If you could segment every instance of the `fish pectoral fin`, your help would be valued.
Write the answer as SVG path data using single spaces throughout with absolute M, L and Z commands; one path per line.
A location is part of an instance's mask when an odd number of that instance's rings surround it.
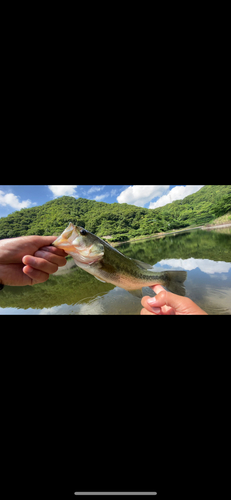
M 153 269 L 153 266 L 152 265 L 148 264 L 136 259 L 130 259 L 132 260 L 142 269 Z
M 140 298 L 138 299 L 142 298 L 143 294 L 142 296 L 142 289 L 130 290 L 132 289 L 128 289 L 126 290 L 134 296 Z
M 94 275 L 95 278 L 99 281 L 103 283 L 107 283 L 106 282 Z
M 102 280 L 95 276 L 95 278 L 99 281 L 103 283 L 107 283 L 106 282 Z

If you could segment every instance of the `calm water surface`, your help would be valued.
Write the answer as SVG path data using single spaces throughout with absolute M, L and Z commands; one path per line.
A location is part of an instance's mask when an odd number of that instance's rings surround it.
M 190 298 L 209 314 L 231 314 L 231 232 L 229 228 L 206 231 L 196 230 L 162 238 L 145 240 L 135 243 L 127 243 L 120 246 L 119 251 L 128 256 L 152 264 L 157 271 L 168 269 L 182 269 L 187 271 L 186 290 L 186 296 Z M 29 287 L 5 287 L 0 293 L 0 314 L 38 314 L 43 315 L 52 314 L 86 315 L 97 314 L 103 315 L 114 314 L 139 315 L 142 307 L 140 300 L 121 288 L 100 282 L 93 277 L 76 266 L 73 260 L 69 260 L 64 268 L 60 268 L 56 274 L 51 276 L 47 282 Z M 149 287 L 143 289 L 143 295 L 156 295 Z

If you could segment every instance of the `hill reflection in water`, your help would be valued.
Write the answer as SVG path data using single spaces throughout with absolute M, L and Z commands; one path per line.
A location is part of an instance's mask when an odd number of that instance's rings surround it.
M 166 269 L 187 269 L 186 294 L 203 309 L 210 314 L 231 314 L 231 234 L 213 231 L 208 232 L 199 230 L 180 234 L 167 236 L 159 240 L 152 239 L 123 245 L 118 249 L 129 257 L 151 263 L 159 271 Z M 140 300 L 124 290 L 107 283 L 102 283 L 76 266 L 69 260 L 66 267 L 62 268 L 45 283 L 39 284 L 32 287 L 6 287 L 1 291 L 0 300 L 0 314 L 69 314 L 88 315 L 95 314 L 100 315 L 115 314 L 122 315 L 139 314 L 142 306 Z M 149 287 L 142 290 L 145 295 L 155 295 Z

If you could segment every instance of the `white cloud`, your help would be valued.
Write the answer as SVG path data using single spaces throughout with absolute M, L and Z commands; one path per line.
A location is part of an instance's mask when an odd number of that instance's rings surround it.
M 121 193 L 117 198 L 118 203 L 125 203 L 132 204 L 138 206 L 143 206 L 154 198 L 160 196 L 169 189 L 170 185 L 134 185 L 130 186 L 123 191 Z
M 221 273 L 228 273 L 231 268 L 231 263 L 222 261 L 215 261 L 207 259 L 201 259 L 189 258 L 187 259 L 164 259 L 159 262 L 159 265 L 162 266 L 168 265 L 174 268 L 178 268 L 180 267 L 186 270 L 190 271 L 194 269 L 199 268 L 203 272 L 208 274 Z
M 100 201 L 105 198 L 109 196 L 109 193 L 107 193 L 105 194 L 96 196 L 94 199 L 96 201 Z
M 51 190 L 55 197 L 64 196 L 64 195 L 68 196 L 75 196 L 76 194 L 75 190 L 77 187 L 77 185 L 48 185 L 48 188 Z
M 39 313 L 39 315 L 67 315 L 65 314 L 72 315 L 96 315 L 103 314 L 104 311 L 103 306 L 101 303 L 100 298 L 96 297 L 98 298 L 95 300 L 91 300 L 90 303 L 77 304 L 73 305 L 63 304 L 59 306 L 54 306 L 50 308 L 43 308 Z
M 204 186 L 202 185 L 186 185 L 184 186 L 176 186 L 173 188 L 166 194 L 161 197 L 155 202 L 151 202 L 149 206 L 150 209 L 155 209 L 155 208 L 163 206 L 176 200 L 182 199 L 189 195 L 194 193 L 196 192 Z
M 22 208 L 27 208 L 32 204 L 30 199 L 25 200 L 21 202 L 19 201 L 19 197 L 15 195 L 12 193 L 6 193 L 5 195 L 4 191 L 1 191 L 0 189 L 0 205 L 4 206 L 8 205 L 14 209 L 19 210 Z
M 110 194 L 111 196 L 112 197 L 116 195 L 117 193 L 117 189 L 112 189 Z
M 104 189 L 105 185 L 101 186 L 93 186 L 86 192 L 91 193 L 97 191 L 102 191 L 100 190 Z

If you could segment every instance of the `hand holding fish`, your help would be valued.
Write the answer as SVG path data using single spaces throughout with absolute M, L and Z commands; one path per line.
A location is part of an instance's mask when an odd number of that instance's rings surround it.
M 198 306 L 190 299 L 186 297 L 179 296 L 173 293 L 167 291 L 160 285 L 151 286 L 151 287 L 157 295 L 154 297 L 150 297 L 146 296 L 142 298 L 141 303 L 144 307 L 141 311 L 140 315 L 206 315 L 208 314 Z
M 37 283 L 42 283 L 48 280 L 50 274 L 56 273 L 59 267 L 66 265 L 66 252 L 58 248 L 51 246 L 56 239 L 56 236 L 23 236 L 23 237 L 4 239 L 0 241 L 0 284 L 14 286 L 18 286 L 33 285 Z

